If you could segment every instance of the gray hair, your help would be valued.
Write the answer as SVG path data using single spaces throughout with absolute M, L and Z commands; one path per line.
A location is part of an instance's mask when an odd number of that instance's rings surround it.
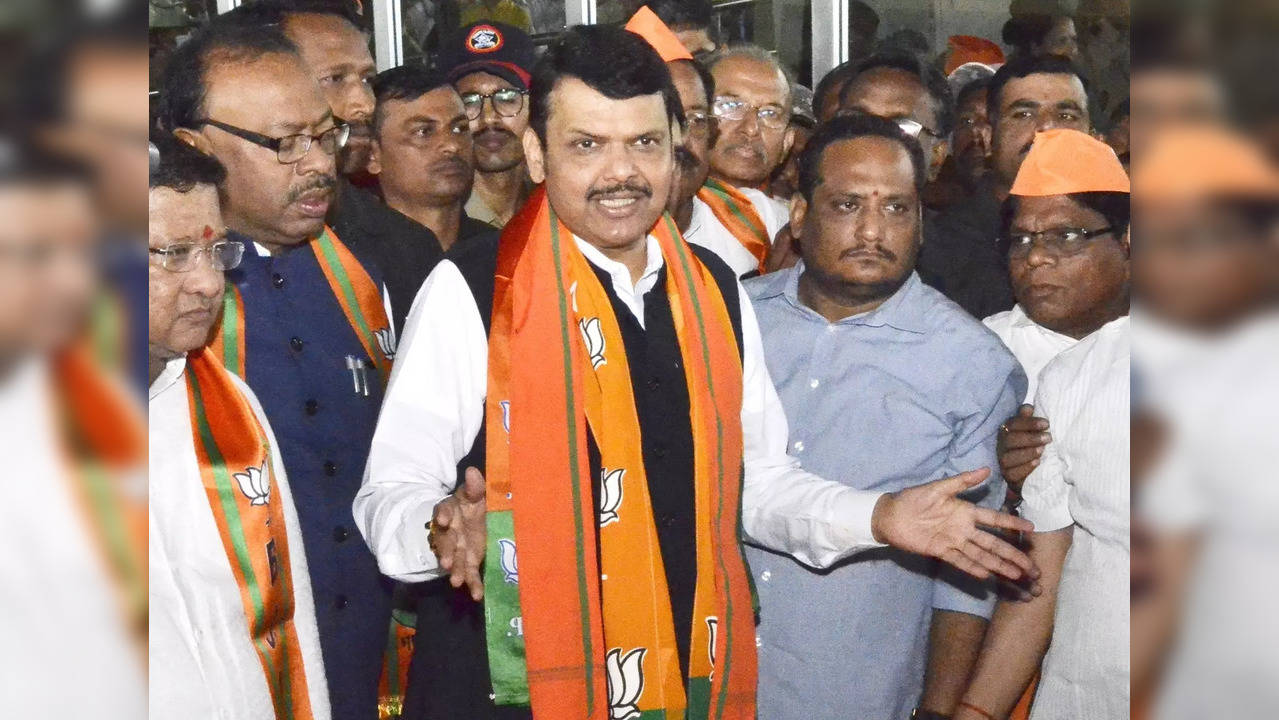
M 769 65 L 784 76 L 787 88 L 787 97 L 784 105 L 789 111 L 792 99 L 792 87 L 796 81 L 791 71 L 781 63 L 774 52 L 765 49 L 755 44 L 742 43 L 724 47 L 712 54 L 706 62 L 707 69 L 713 72 L 714 67 L 720 63 L 731 58 L 742 57 Z

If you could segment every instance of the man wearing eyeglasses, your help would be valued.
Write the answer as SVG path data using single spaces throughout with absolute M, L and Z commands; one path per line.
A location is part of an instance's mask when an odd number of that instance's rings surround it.
M 296 504 L 310 564 L 319 631 L 335 717 L 371 720 L 377 713 L 377 688 L 390 618 L 390 588 L 381 578 L 372 555 L 353 535 L 349 506 L 359 486 L 395 345 L 379 272 L 326 223 L 337 179 L 337 155 L 347 135 L 291 42 L 277 29 L 216 21 L 194 35 L 173 54 L 162 82 L 161 125 L 184 141 L 220 160 L 228 173 L 219 187 L 226 224 L 245 249 L 241 265 L 230 272 L 212 345 L 220 360 L 255 390 L 277 434 L 279 450 L 296 491 Z
M 773 171 L 781 164 L 793 142 L 793 131 L 790 127 L 791 85 L 787 72 L 771 53 L 755 46 L 741 45 L 728 48 L 713 56 L 708 65 L 714 80 L 715 94 L 712 110 L 719 127 L 719 136 L 710 154 L 711 176 L 741 189 L 763 190 Z M 773 207 L 784 217 L 786 210 L 782 203 L 773 201 Z M 773 233 L 787 222 L 782 216 Z M 772 215 L 766 208 L 761 214 Z
M 525 202 L 531 187 L 521 139 L 528 126 L 529 110 L 527 99 L 531 68 L 534 62 L 533 41 L 527 33 L 515 27 L 498 22 L 480 21 L 466 26 L 441 49 L 439 66 L 460 94 L 473 138 L 475 175 L 473 189 L 464 211 L 470 217 L 501 229 Z
M 150 710 L 153 717 L 174 720 L 193 717 L 284 717 L 279 711 L 291 704 L 297 717 L 330 718 L 330 707 L 302 535 L 285 470 L 271 426 L 253 391 L 225 368 L 205 343 L 220 309 L 226 271 L 238 267 L 245 249 L 241 241 L 227 238 L 216 189 L 226 173 L 214 159 L 171 137 L 157 138 L 158 160 L 150 173 L 149 362 L 150 468 L 153 480 L 149 509 Z M 257 592 L 254 602 L 245 602 L 252 587 Z

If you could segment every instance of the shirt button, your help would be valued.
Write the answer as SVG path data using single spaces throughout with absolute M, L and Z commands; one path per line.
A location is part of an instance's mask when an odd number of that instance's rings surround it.
M 280 289 L 284 287 L 285 281 L 284 277 L 278 273 L 273 273 L 271 280 L 272 284 L 276 289 Z
M 296 352 L 301 352 L 305 343 L 301 339 L 297 337 L 292 337 L 289 342 L 291 349 Z
M 317 414 L 319 408 L 318 403 L 315 399 L 307 399 L 304 404 L 304 410 L 307 415 L 310 416 Z
M 793 448 L 795 452 L 802 452 L 805 446 L 803 441 L 797 441 L 793 443 Z
M 834 334 L 836 331 L 836 326 L 832 324 L 828 324 L 825 331 L 829 334 Z
M 336 596 L 334 603 L 334 607 L 338 609 L 344 609 L 348 604 L 348 597 L 342 594 Z
M 820 384 L 819 379 L 813 378 L 815 379 L 811 379 L 809 385 L 811 389 L 817 389 Z
M 324 472 L 327 476 L 332 476 L 336 475 L 336 471 L 337 469 L 335 463 L 331 461 L 326 461 L 323 466 Z
M 761 580 L 764 582 L 768 582 L 771 578 L 771 572 L 766 570 L 761 573 Z
M 333 536 L 334 540 L 339 543 L 344 542 L 349 536 L 349 532 L 344 526 L 339 526 L 334 529 Z
M 651 378 L 648 383 L 648 387 L 650 390 L 655 392 L 659 390 L 661 386 L 661 381 L 657 378 Z
M 655 457 L 661 459 L 666 457 L 667 452 L 664 446 L 658 445 L 653 449 L 653 453 Z

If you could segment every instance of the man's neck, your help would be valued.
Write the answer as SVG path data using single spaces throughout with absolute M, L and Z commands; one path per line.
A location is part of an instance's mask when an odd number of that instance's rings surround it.
M 896 290 L 887 294 L 862 295 L 851 291 L 845 286 L 836 286 L 824 282 L 815 277 L 811 271 L 806 269 L 799 277 L 797 296 L 801 302 L 831 323 L 875 310 L 891 297 Z
M 639 239 L 625 246 L 605 248 L 589 243 L 609 259 L 622 264 L 626 266 L 630 273 L 633 286 L 642 277 L 647 266 L 648 259 L 647 236 L 641 236 Z
M 400 196 L 384 188 L 383 193 L 387 205 L 431 230 L 436 237 L 442 249 L 446 251 L 457 241 L 458 237 L 465 198 L 457 198 L 452 201 L 440 202 L 434 198 L 406 197 Z
M 511 219 L 525 199 L 526 179 L 527 173 L 525 163 L 521 163 L 510 169 L 491 173 L 477 171 L 474 176 L 473 193 L 478 195 L 503 224 Z
M 732 178 L 720 175 L 712 172 L 709 177 L 720 182 L 739 189 L 750 189 L 764 191 L 764 187 L 767 182 L 767 177 L 757 182 L 746 179 Z
M 149 373 L 148 386 L 152 385 L 162 373 L 169 359 L 171 359 L 171 354 L 167 353 L 159 353 L 153 347 L 149 353 Z
M 311 238 L 307 237 L 299 239 L 281 237 L 274 233 L 254 226 L 228 214 L 226 220 L 228 229 L 246 237 L 251 242 L 260 245 L 272 256 L 280 256 L 292 248 L 305 244 Z
M 1121 302 L 1116 303 L 1100 316 L 1071 327 L 1048 328 L 1060 334 L 1070 337 L 1076 340 L 1080 340 L 1090 335 L 1110 323 L 1129 314 L 1129 305 L 1128 296 L 1125 294 Z

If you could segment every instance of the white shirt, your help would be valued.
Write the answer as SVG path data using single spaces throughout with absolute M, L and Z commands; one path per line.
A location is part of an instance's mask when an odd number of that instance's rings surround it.
M 707 204 L 695 196 L 693 200 L 693 209 L 688 228 L 682 235 L 686 241 L 712 251 L 732 269 L 738 277 L 758 270 L 759 264 L 755 257 L 728 228 L 721 223 Z M 787 207 L 756 189 L 738 189 L 749 198 L 764 224 L 771 244 L 778 232 L 789 220 Z
M 457 465 L 471 447 L 483 422 L 488 362 L 487 336 L 474 299 L 457 266 L 444 259 L 428 276 L 408 317 L 374 437 L 363 485 L 354 502 L 355 521 L 385 574 L 410 583 L 440 576 L 435 556 L 427 547 L 425 527 L 436 504 L 455 488 Z M 861 491 L 805 473 L 786 451 L 788 433 L 787 420 L 765 364 L 759 327 L 745 291 L 738 285 L 744 345 L 742 415 L 745 479 L 742 502 L 744 531 L 759 544 L 790 554 L 810 565 L 823 567 L 875 543 L 870 530 L 870 517 L 881 493 Z M 643 294 L 654 286 L 663 261 L 656 239 L 648 238 L 648 264 L 639 282 L 632 284 L 629 270 L 578 238 L 576 242 L 588 260 L 611 275 L 613 291 L 642 324 Z M 511 422 L 520 422 L 517 410 Z
M 1051 330 L 1034 322 L 1019 305 L 1015 305 L 1012 309 L 991 315 L 983 320 L 983 324 L 997 335 L 1022 366 L 1029 382 L 1025 402 L 1033 405 L 1039 375 L 1045 366 L 1061 352 L 1075 345 L 1079 340 Z
M 49 365 L 43 359 L 26 360 L 0 383 L 0 451 L 6 465 L 0 476 L 0 619 L 0 718 L 145 718 L 147 713 L 146 657 L 126 623 L 126 614 L 95 532 L 91 531 L 74 487 L 61 443 Z M 145 501 L 145 471 L 138 469 L 139 501 Z
M 1025 481 L 1022 513 L 1041 533 L 1074 526 L 1073 537 L 1059 584 L 1052 642 L 1044 661 L 1031 719 L 1084 718 L 1099 720 L 1129 718 L 1129 530 L 1130 526 L 1129 405 L 1130 369 L 1129 319 L 1125 317 L 1112 321 L 1051 361 L 1040 376 L 1038 407 L 1053 427 L 1053 442 L 1046 446 L 1042 463 Z
M 1198 531 L 1201 540 L 1186 596 L 1177 645 L 1171 654 L 1155 717 L 1171 720 L 1272 717 L 1279 704 L 1279 686 L 1272 680 L 1279 676 L 1279 625 L 1274 622 L 1275 600 L 1279 595 L 1279 485 L 1274 459 L 1279 449 L 1279 313 L 1272 312 L 1221 338 L 1195 366 L 1194 380 L 1179 387 L 1162 414 L 1167 429 L 1166 452 L 1141 489 L 1139 513 L 1155 527 L 1169 532 Z
M 198 468 L 191 425 L 184 358 L 170 361 L 149 390 L 150 452 L 149 562 L 150 568 L 150 718 L 180 720 L 199 719 L 240 720 L 271 718 L 275 715 L 262 664 L 251 640 L 239 586 L 233 575 Z M 314 718 L 327 720 L 331 714 L 303 540 L 276 439 L 255 394 L 235 375 L 231 380 L 246 397 L 270 440 L 275 484 L 270 490 L 270 502 L 283 502 L 294 594 L 294 617 Z

